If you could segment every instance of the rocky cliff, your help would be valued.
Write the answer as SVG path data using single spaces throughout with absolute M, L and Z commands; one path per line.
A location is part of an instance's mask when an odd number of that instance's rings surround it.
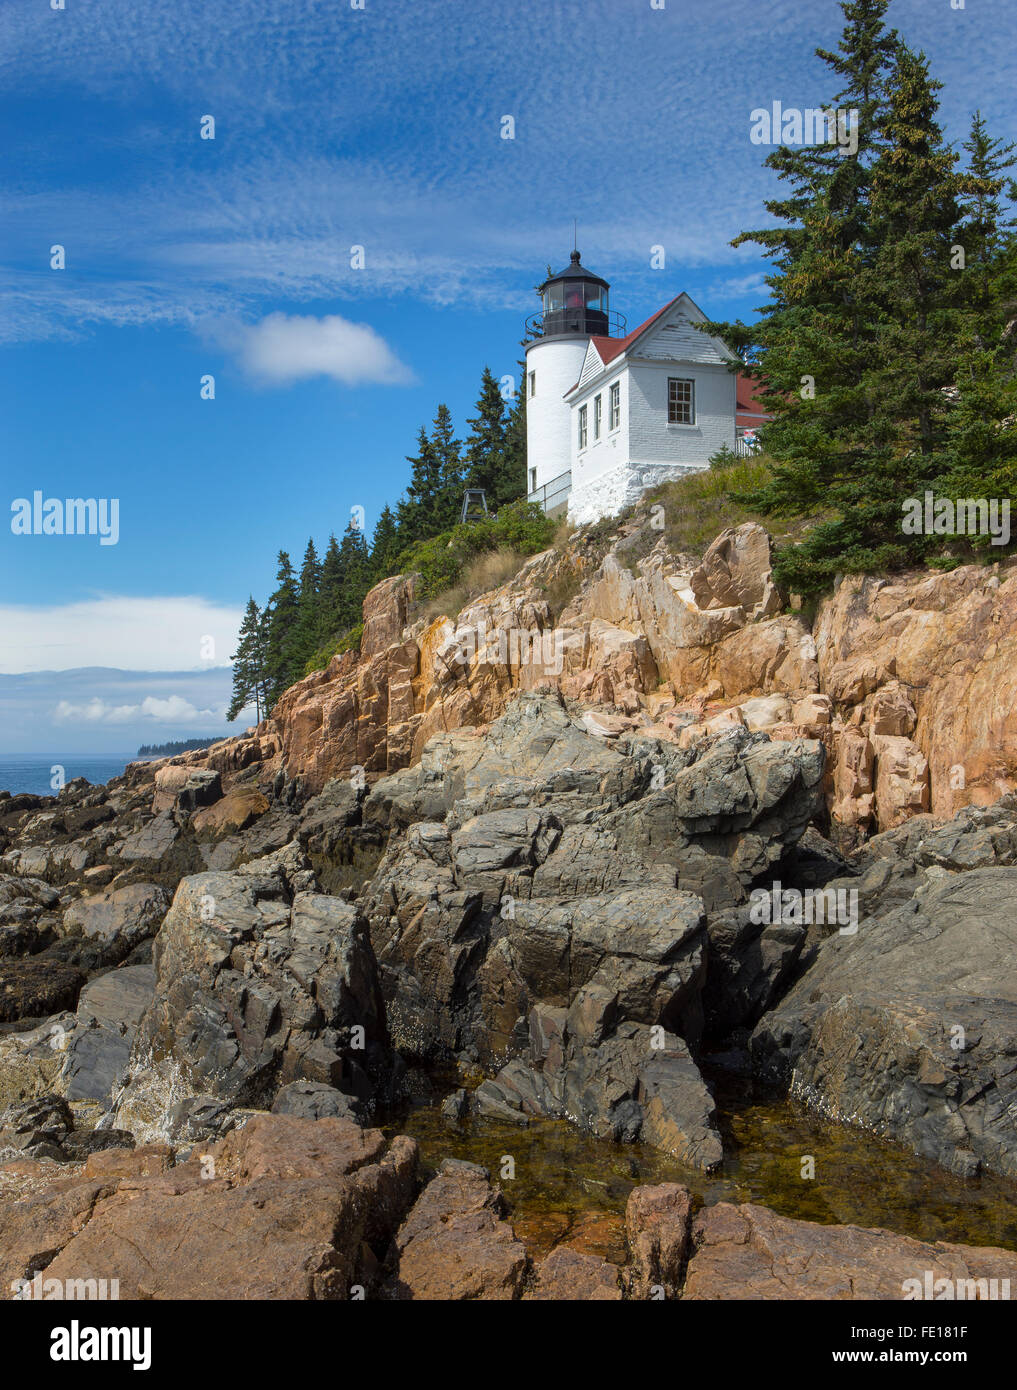
M 1017 570 L 996 565 L 881 578 L 847 576 L 810 617 L 794 610 L 772 581 L 768 535 L 752 523 L 721 534 L 700 559 L 670 553 L 653 532 L 653 517 L 637 517 L 620 528 L 605 551 L 581 533 L 562 548 L 533 557 L 510 582 L 455 613 L 428 619 L 417 615 L 415 576 L 387 579 L 366 597 L 362 650 L 344 654 L 287 690 L 268 719 L 247 735 L 173 760 L 156 775 L 158 788 L 170 790 L 187 778 L 184 769 L 214 768 L 228 780 L 252 765 L 313 795 L 335 777 L 376 777 L 416 763 L 429 737 L 459 728 L 486 726 L 521 691 L 553 686 L 582 709 L 605 738 L 631 731 L 688 745 L 725 728 L 766 729 L 774 738 L 819 737 L 828 750 L 826 803 L 835 841 L 848 846 L 924 811 L 947 816 L 966 805 L 989 805 L 1017 785 Z
M 772 583 L 768 536 L 754 525 L 723 533 L 700 559 L 669 554 L 647 517 L 636 516 L 605 540 L 590 532 L 527 562 L 512 581 L 448 616 L 421 613 L 413 575 L 384 581 L 365 600 L 364 645 L 289 689 L 263 725 L 209 749 L 130 769 L 106 788 L 75 781 L 54 797 L 0 795 L 0 1219 L 12 1279 L 108 1266 L 114 1228 L 150 1255 L 117 1267 L 136 1297 L 213 1296 L 217 1253 L 201 1243 L 202 1215 L 234 1233 L 223 1287 L 243 1296 L 345 1297 L 356 1284 L 383 1298 L 651 1297 L 843 1296 L 845 1260 L 855 1296 L 897 1297 L 915 1262 L 950 1279 L 1010 1274 L 1014 1257 L 844 1225 L 828 1229 L 724 1201 L 697 1216 L 684 1188 L 636 1186 L 613 1261 L 574 1238 L 526 1245 L 484 1169 L 451 1158 L 427 1181 L 412 1141 L 364 1127 L 423 1092 L 451 1127 L 485 1123 L 527 1129 L 560 1120 L 593 1139 L 636 1145 L 686 1174 L 710 1175 L 727 1161 L 717 1071 L 787 1092 L 823 1116 L 889 1139 L 962 1178 L 1017 1178 L 1013 882 L 1016 872 L 1014 572 L 991 568 L 843 582 L 813 616 L 796 610 Z M 194 1235 L 182 1254 L 166 1235 L 183 1225 Z

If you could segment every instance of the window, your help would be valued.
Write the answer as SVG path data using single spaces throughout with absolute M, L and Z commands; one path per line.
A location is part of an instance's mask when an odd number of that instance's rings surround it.
M 585 295 L 587 308 L 596 311 L 606 312 L 608 307 L 608 292 L 606 288 L 587 281 Z
M 620 382 L 616 382 L 610 387 L 609 406 L 609 430 L 615 430 L 620 424 Z
M 601 437 L 602 411 L 602 395 L 598 394 L 594 400 L 594 418 L 593 431 L 595 441 Z
M 546 289 L 543 296 L 544 312 L 551 313 L 562 310 L 564 303 L 564 287 L 562 282 L 557 282 Z
M 587 445 L 587 406 L 583 405 L 579 410 L 578 415 L 578 446 L 580 450 L 585 449 Z
M 536 374 L 534 370 L 529 373 L 529 395 L 531 398 L 535 396 L 536 384 Z
M 537 471 L 535 467 L 529 469 L 530 485 L 530 493 L 535 492 L 537 488 Z
M 690 425 L 695 423 L 694 380 L 668 378 L 668 423 Z

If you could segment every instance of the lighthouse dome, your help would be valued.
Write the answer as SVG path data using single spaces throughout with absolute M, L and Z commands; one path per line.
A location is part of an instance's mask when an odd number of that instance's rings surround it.
M 574 250 L 571 254 L 570 264 L 557 274 L 550 277 L 539 287 L 542 305 L 540 330 L 545 337 L 559 334 L 606 335 L 610 332 L 609 303 L 609 283 L 582 265 L 580 251 Z

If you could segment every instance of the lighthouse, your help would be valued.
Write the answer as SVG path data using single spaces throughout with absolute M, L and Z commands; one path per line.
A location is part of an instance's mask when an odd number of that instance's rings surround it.
M 617 514 L 636 502 L 647 490 L 706 468 L 717 453 L 750 447 L 740 439 L 736 391 L 742 361 L 726 343 L 708 333 L 708 319 L 686 293 L 678 293 L 633 330 L 627 332 L 624 319 L 609 307 L 609 282 L 584 267 L 577 249 L 568 267 L 540 285 L 541 311 L 527 320 L 526 391 L 528 498 L 552 515 L 566 512 L 569 521 L 580 526 Z
M 571 412 L 565 396 L 579 381 L 591 338 L 624 331 L 624 320 L 609 310 L 610 283 L 583 266 L 579 250 L 572 251 L 569 266 L 539 286 L 542 309 L 527 320 L 527 332 L 538 335 L 526 345 L 527 493 L 549 511 L 558 511 L 568 500 Z

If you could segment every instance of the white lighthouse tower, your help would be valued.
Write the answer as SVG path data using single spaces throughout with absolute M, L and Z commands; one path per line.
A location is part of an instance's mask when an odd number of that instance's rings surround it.
M 563 396 L 579 381 L 590 339 L 624 329 L 624 320 L 609 311 L 609 283 L 582 266 L 579 250 L 573 250 L 569 267 L 546 280 L 539 288 L 543 311 L 527 320 L 527 331 L 539 334 L 526 347 L 527 488 L 529 496 L 550 511 L 564 509 L 570 484 L 571 410 Z

